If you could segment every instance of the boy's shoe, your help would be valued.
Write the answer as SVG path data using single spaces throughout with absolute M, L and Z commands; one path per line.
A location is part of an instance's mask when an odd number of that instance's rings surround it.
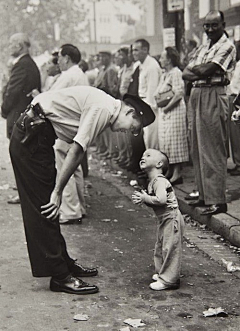
M 159 278 L 158 280 L 154 282 L 149 285 L 152 290 L 160 291 L 163 290 L 174 290 L 179 288 L 180 286 L 180 281 L 175 284 L 167 285 L 163 284 Z

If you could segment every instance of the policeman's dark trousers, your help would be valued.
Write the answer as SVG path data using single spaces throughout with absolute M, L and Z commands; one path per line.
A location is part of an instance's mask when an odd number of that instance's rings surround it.
M 45 216 L 41 215 L 41 206 L 47 204 L 49 201 L 51 193 L 55 185 L 56 173 L 53 146 L 55 139 L 55 133 L 50 122 L 48 120 L 40 133 L 32 138 L 33 139 L 26 145 L 22 145 L 21 140 L 25 134 L 25 130 L 20 124 L 22 120 L 22 115 L 15 126 L 13 132 L 10 143 L 10 154 L 20 198 L 25 232 L 32 273 L 34 277 L 44 277 L 51 276 L 60 278 L 65 277 L 70 273 L 71 266 L 75 261 L 68 256 L 65 241 L 60 230 L 59 220 L 49 221 Z

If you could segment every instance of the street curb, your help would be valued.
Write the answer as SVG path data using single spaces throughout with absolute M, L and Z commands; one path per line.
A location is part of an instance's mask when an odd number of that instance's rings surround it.
M 217 234 L 221 235 L 224 239 L 228 240 L 231 244 L 235 246 L 240 247 L 240 223 L 237 219 L 226 213 L 217 214 L 212 216 L 205 216 L 200 214 L 202 208 L 195 208 L 189 205 L 183 197 L 187 194 L 180 189 L 175 187 L 176 195 L 178 199 L 180 209 L 183 214 L 187 214 L 193 218 L 194 220 L 199 222 L 199 223 L 207 225 L 209 229 L 210 229 Z

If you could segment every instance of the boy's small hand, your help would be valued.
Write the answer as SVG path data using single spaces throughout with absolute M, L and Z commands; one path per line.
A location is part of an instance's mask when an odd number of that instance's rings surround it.
M 143 202 L 141 196 L 143 195 L 139 192 L 137 191 L 136 190 L 132 196 L 132 200 L 134 204 L 141 204 Z
M 143 190 L 140 191 L 142 192 L 137 191 L 136 190 L 132 196 L 132 200 L 134 204 L 140 204 L 144 203 L 145 199 L 145 195 L 147 195 L 147 193 Z

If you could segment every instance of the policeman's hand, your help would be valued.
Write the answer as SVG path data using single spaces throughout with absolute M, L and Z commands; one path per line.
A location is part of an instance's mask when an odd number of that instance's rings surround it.
M 34 89 L 26 95 L 28 96 L 26 97 L 30 97 L 30 95 L 33 99 L 34 98 L 39 94 L 41 93 L 36 89 Z
M 231 119 L 231 121 L 232 121 L 237 124 L 240 125 L 240 109 L 235 110 L 232 114 Z
M 54 220 L 58 217 L 59 213 L 59 209 L 61 204 L 61 195 L 55 191 L 53 191 L 50 198 L 50 202 L 48 204 L 41 206 L 42 211 L 41 214 L 45 216 L 47 219 Z

